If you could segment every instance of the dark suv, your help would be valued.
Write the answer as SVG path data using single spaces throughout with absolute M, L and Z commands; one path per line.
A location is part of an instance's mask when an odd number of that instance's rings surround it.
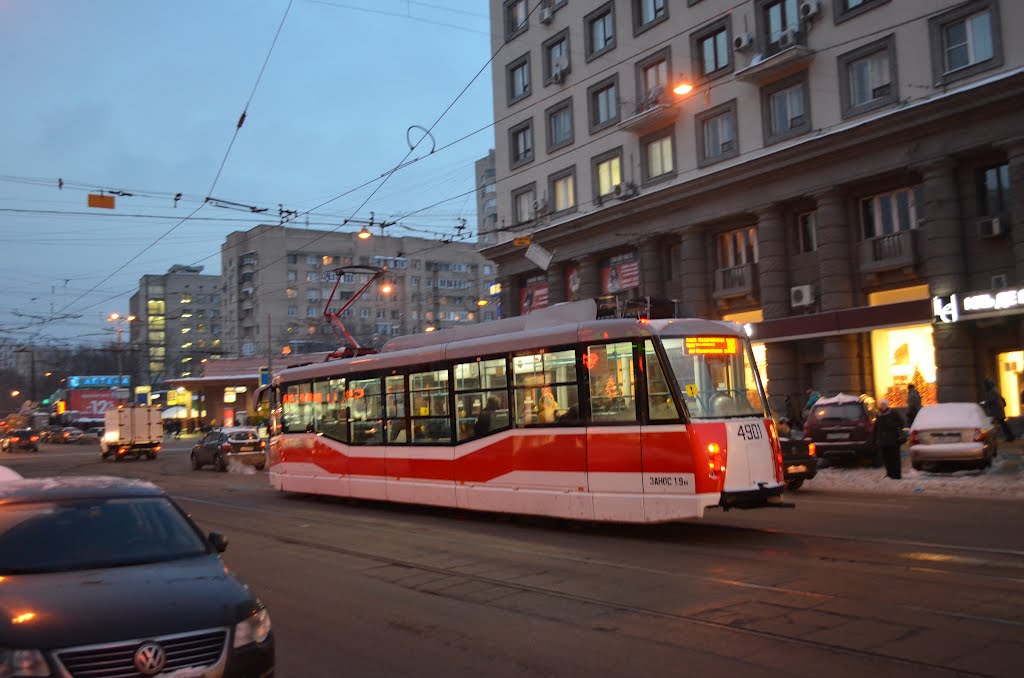
M 38 432 L 34 430 L 25 428 L 11 431 L 4 437 L 0 443 L 4 451 L 11 452 L 19 449 L 33 451 L 38 451 L 38 445 L 40 437 Z
M 874 422 L 876 413 L 873 399 L 863 396 L 854 396 L 841 393 L 832 397 L 819 399 L 811 409 L 804 427 L 804 437 L 815 443 L 818 456 L 823 460 L 866 461 L 876 466 L 880 465 L 872 439 Z

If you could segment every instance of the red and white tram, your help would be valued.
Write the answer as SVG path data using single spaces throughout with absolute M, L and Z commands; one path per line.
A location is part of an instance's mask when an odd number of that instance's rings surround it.
M 659 522 L 701 517 L 707 507 L 754 507 L 782 503 L 783 475 L 779 442 L 744 330 L 733 323 L 692 319 L 641 320 L 625 319 L 597 320 L 593 301 L 553 306 L 524 316 L 434 333 L 394 339 L 379 353 L 286 369 L 275 376 L 269 477 L 273 486 L 284 491 L 456 507 L 464 509 L 617 522 Z

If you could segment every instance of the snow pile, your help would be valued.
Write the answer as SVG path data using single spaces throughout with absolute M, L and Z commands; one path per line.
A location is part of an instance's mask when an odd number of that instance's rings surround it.
M 1024 455 L 1014 452 L 1003 453 L 1002 449 L 990 468 L 982 470 L 936 471 L 916 471 L 910 468 L 909 459 L 904 455 L 902 477 L 899 481 L 887 478 L 883 468 L 841 467 L 831 467 L 819 470 L 815 478 L 806 482 L 804 488 L 809 492 L 845 491 L 896 495 L 925 494 L 936 496 L 956 496 L 985 497 L 1004 499 L 1024 499 Z

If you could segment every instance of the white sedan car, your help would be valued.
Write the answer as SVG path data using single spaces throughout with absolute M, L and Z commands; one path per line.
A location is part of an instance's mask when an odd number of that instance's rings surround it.
M 990 466 L 997 451 L 996 430 L 992 421 L 978 403 L 960 402 L 930 405 L 921 409 L 914 421 L 910 431 L 909 448 L 912 467 L 917 470 L 936 463 L 952 463 L 983 468 Z

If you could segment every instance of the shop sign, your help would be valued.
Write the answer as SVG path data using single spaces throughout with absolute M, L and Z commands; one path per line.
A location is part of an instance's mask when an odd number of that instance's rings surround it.
M 944 297 L 937 296 L 933 298 L 933 306 L 934 322 L 939 323 L 954 323 L 963 318 L 997 315 L 1004 311 L 1017 312 L 1024 312 L 1024 288 L 1002 290 L 979 293 L 963 296 L 955 294 Z
M 72 376 L 68 377 L 68 389 L 86 389 L 107 388 L 111 389 L 121 387 L 128 387 L 130 384 L 130 378 L 127 374 L 119 377 L 117 375 L 107 376 L 92 375 L 94 376 Z
M 520 311 L 521 315 L 526 315 L 534 310 L 548 306 L 549 292 L 549 286 L 545 275 L 538 275 L 527 278 L 524 283 L 520 292 Z
M 640 277 L 639 262 L 634 252 L 612 256 L 601 269 L 601 276 L 602 294 L 614 294 L 624 290 L 636 288 L 640 286 Z
M 566 301 L 577 301 L 581 299 L 580 293 L 581 283 L 581 277 L 578 263 L 572 262 L 565 266 L 565 279 Z

